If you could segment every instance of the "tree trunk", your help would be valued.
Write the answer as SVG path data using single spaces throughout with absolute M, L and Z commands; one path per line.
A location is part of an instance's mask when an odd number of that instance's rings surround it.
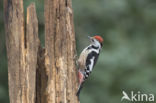
M 45 58 L 46 74 L 48 78 L 46 92 L 45 90 L 46 99 L 47 103 L 77 103 L 76 91 L 77 87 L 76 71 L 74 59 L 75 51 L 75 39 L 73 23 L 72 10 L 71 5 L 71 1 L 69 0 L 45 0 L 45 54 Z
M 35 85 L 36 77 L 36 65 L 37 61 L 38 43 L 39 45 L 38 38 L 38 23 L 35 10 L 34 5 L 30 5 L 27 10 L 27 14 L 26 35 L 24 29 L 25 28 L 24 23 L 23 0 L 11 0 L 13 1 L 4 0 L 5 20 L 6 41 L 6 42 L 8 61 L 8 71 L 9 85 L 9 89 L 10 103 L 34 103 L 35 99 L 35 89 L 36 83 Z
M 25 24 L 24 19 L 23 0 L 4 0 L 5 25 L 6 37 L 6 42 L 8 61 L 9 92 L 10 103 L 78 103 L 78 100 L 76 96 L 77 85 L 77 76 L 74 57 L 75 57 L 75 38 L 73 22 L 73 16 L 71 4 L 71 0 L 45 0 L 45 50 L 40 45 L 38 37 L 38 22 L 35 9 L 35 5 L 31 4 L 27 9 L 26 27 Z

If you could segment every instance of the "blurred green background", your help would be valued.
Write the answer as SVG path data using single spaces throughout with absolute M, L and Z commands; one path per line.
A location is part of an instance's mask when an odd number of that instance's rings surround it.
M 122 92 L 123 90 L 129 94 L 131 91 L 145 93 L 151 93 L 156 95 L 156 0 L 72 0 L 74 13 L 74 22 L 76 35 L 77 49 L 78 54 L 89 44 L 88 35 L 92 36 L 96 34 L 101 35 L 104 39 L 104 45 L 102 50 L 98 61 L 96 67 L 95 65 L 94 71 L 86 82 L 80 96 L 81 103 L 127 103 L 126 100 L 121 102 Z M 2 0 L 0 2 L 0 103 L 9 103 L 8 94 L 7 62 L 5 42 L 4 28 L 3 15 L 3 4 Z M 25 8 L 33 1 L 36 3 L 37 13 L 39 21 L 39 36 L 43 47 L 44 45 L 44 13 L 43 0 L 26 0 L 24 3 Z M 142 103 L 141 101 L 136 103 Z M 149 103 L 151 102 L 143 102 L 145 103 Z M 156 103 L 156 98 L 154 103 Z

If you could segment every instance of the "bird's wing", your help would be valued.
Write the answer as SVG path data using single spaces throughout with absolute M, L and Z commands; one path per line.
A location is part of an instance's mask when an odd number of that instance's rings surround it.
M 78 60 L 79 68 L 81 71 L 85 71 L 84 70 L 86 67 L 86 60 L 88 55 L 87 54 L 91 51 L 87 50 L 83 50 L 80 55 L 79 59 Z
M 87 66 L 92 65 L 92 69 L 94 67 L 97 61 L 99 54 L 93 51 L 91 52 L 90 53 L 87 57 L 86 62 L 86 66 L 89 67 Z M 92 59 L 93 62 L 91 62 Z M 91 64 L 92 63 L 94 64 Z

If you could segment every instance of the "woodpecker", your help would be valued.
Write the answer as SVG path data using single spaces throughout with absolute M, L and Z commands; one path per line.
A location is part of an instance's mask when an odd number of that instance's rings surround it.
M 78 73 L 79 85 L 78 90 L 76 96 L 77 94 L 78 98 L 79 100 L 79 95 L 82 88 L 82 86 L 86 79 L 88 78 L 92 71 L 94 66 L 95 66 L 96 63 L 101 49 L 102 48 L 103 38 L 100 36 L 96 35 L 92 37 L 88 36 L 90 40 L 90 45 L 85 48 L 81 53 L 78 60 Z

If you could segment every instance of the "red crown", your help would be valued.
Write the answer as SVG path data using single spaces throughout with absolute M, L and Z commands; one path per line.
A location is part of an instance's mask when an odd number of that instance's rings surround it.
M 97 35 L 93 37 L 96 39 L 101 43 L 103 42 L 103 38 L 100 36 Z

